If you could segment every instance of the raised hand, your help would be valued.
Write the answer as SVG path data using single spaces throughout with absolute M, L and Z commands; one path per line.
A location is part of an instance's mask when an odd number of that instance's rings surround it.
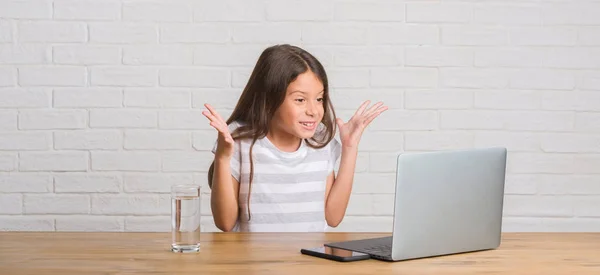
M 340 137 L 343 147 L 357 148 L 361 137 L 364 130 L 369 124 L 372 121 L 381 113 L 388 109 L 388 107 L 383 105 L 381 101 L 367 109 L 370 102 L 368 99 L 367 101 L 363 102 L 355 113 L 347 123 L 344 123 L 341 118 L 337 118 L 336 122 L 340 130 Z
M 229 131 L 228 126 L 223 118 L 215 111 L 213 107 L 208 104 L 203 104 L 208 110 L 201 113 L 210 120 L 210 125 L 218 131 L 218 138 L 217 149 L 215 154 L 217 157 L 226 158 L 228 159 L 232 157 L 234 149 L 234 141 Z

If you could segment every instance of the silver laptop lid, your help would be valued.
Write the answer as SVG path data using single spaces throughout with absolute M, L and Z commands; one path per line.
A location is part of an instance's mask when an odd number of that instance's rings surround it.
M 507 148 L 482 148 L 475 149 L 421 153 L 407 153 L 399 155 L 397 161 L 397 176 L 394 214 L 392 260 L 397 260 L 417 258 L 496 248 L 500 245 Z

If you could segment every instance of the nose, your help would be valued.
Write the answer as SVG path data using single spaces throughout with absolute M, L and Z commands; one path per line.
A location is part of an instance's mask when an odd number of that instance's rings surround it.
M 316 104 L 314 103 L 308 103 L 306 109 L 306 114 L 310 116 L 314 116 L 316 112 Z

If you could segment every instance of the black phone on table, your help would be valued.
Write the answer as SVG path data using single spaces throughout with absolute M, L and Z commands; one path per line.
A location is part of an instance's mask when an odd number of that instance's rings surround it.
M 326 246 L 322 246 L 320 247 L 301 249 L 302 254 L 314 256 L 336 261 L 344 262 L 348 262 L 361 260 L 365 260 L 370 258 L 369 254 L 338 248 L 334 248 Z

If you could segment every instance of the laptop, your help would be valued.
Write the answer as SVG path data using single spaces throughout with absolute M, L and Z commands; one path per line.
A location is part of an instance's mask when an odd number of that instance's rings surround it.
M 418 153 L 402 153 L 397 158 L 396 184 L 392 236 L 377 238 L 328 243 L 325 246 L 350 250 L 369 254 L 372 258 L 387 261 L 397 261 L 470 252 L 494 249 L 500 246 L 507 153 L 506 148 L 495 147 Z

